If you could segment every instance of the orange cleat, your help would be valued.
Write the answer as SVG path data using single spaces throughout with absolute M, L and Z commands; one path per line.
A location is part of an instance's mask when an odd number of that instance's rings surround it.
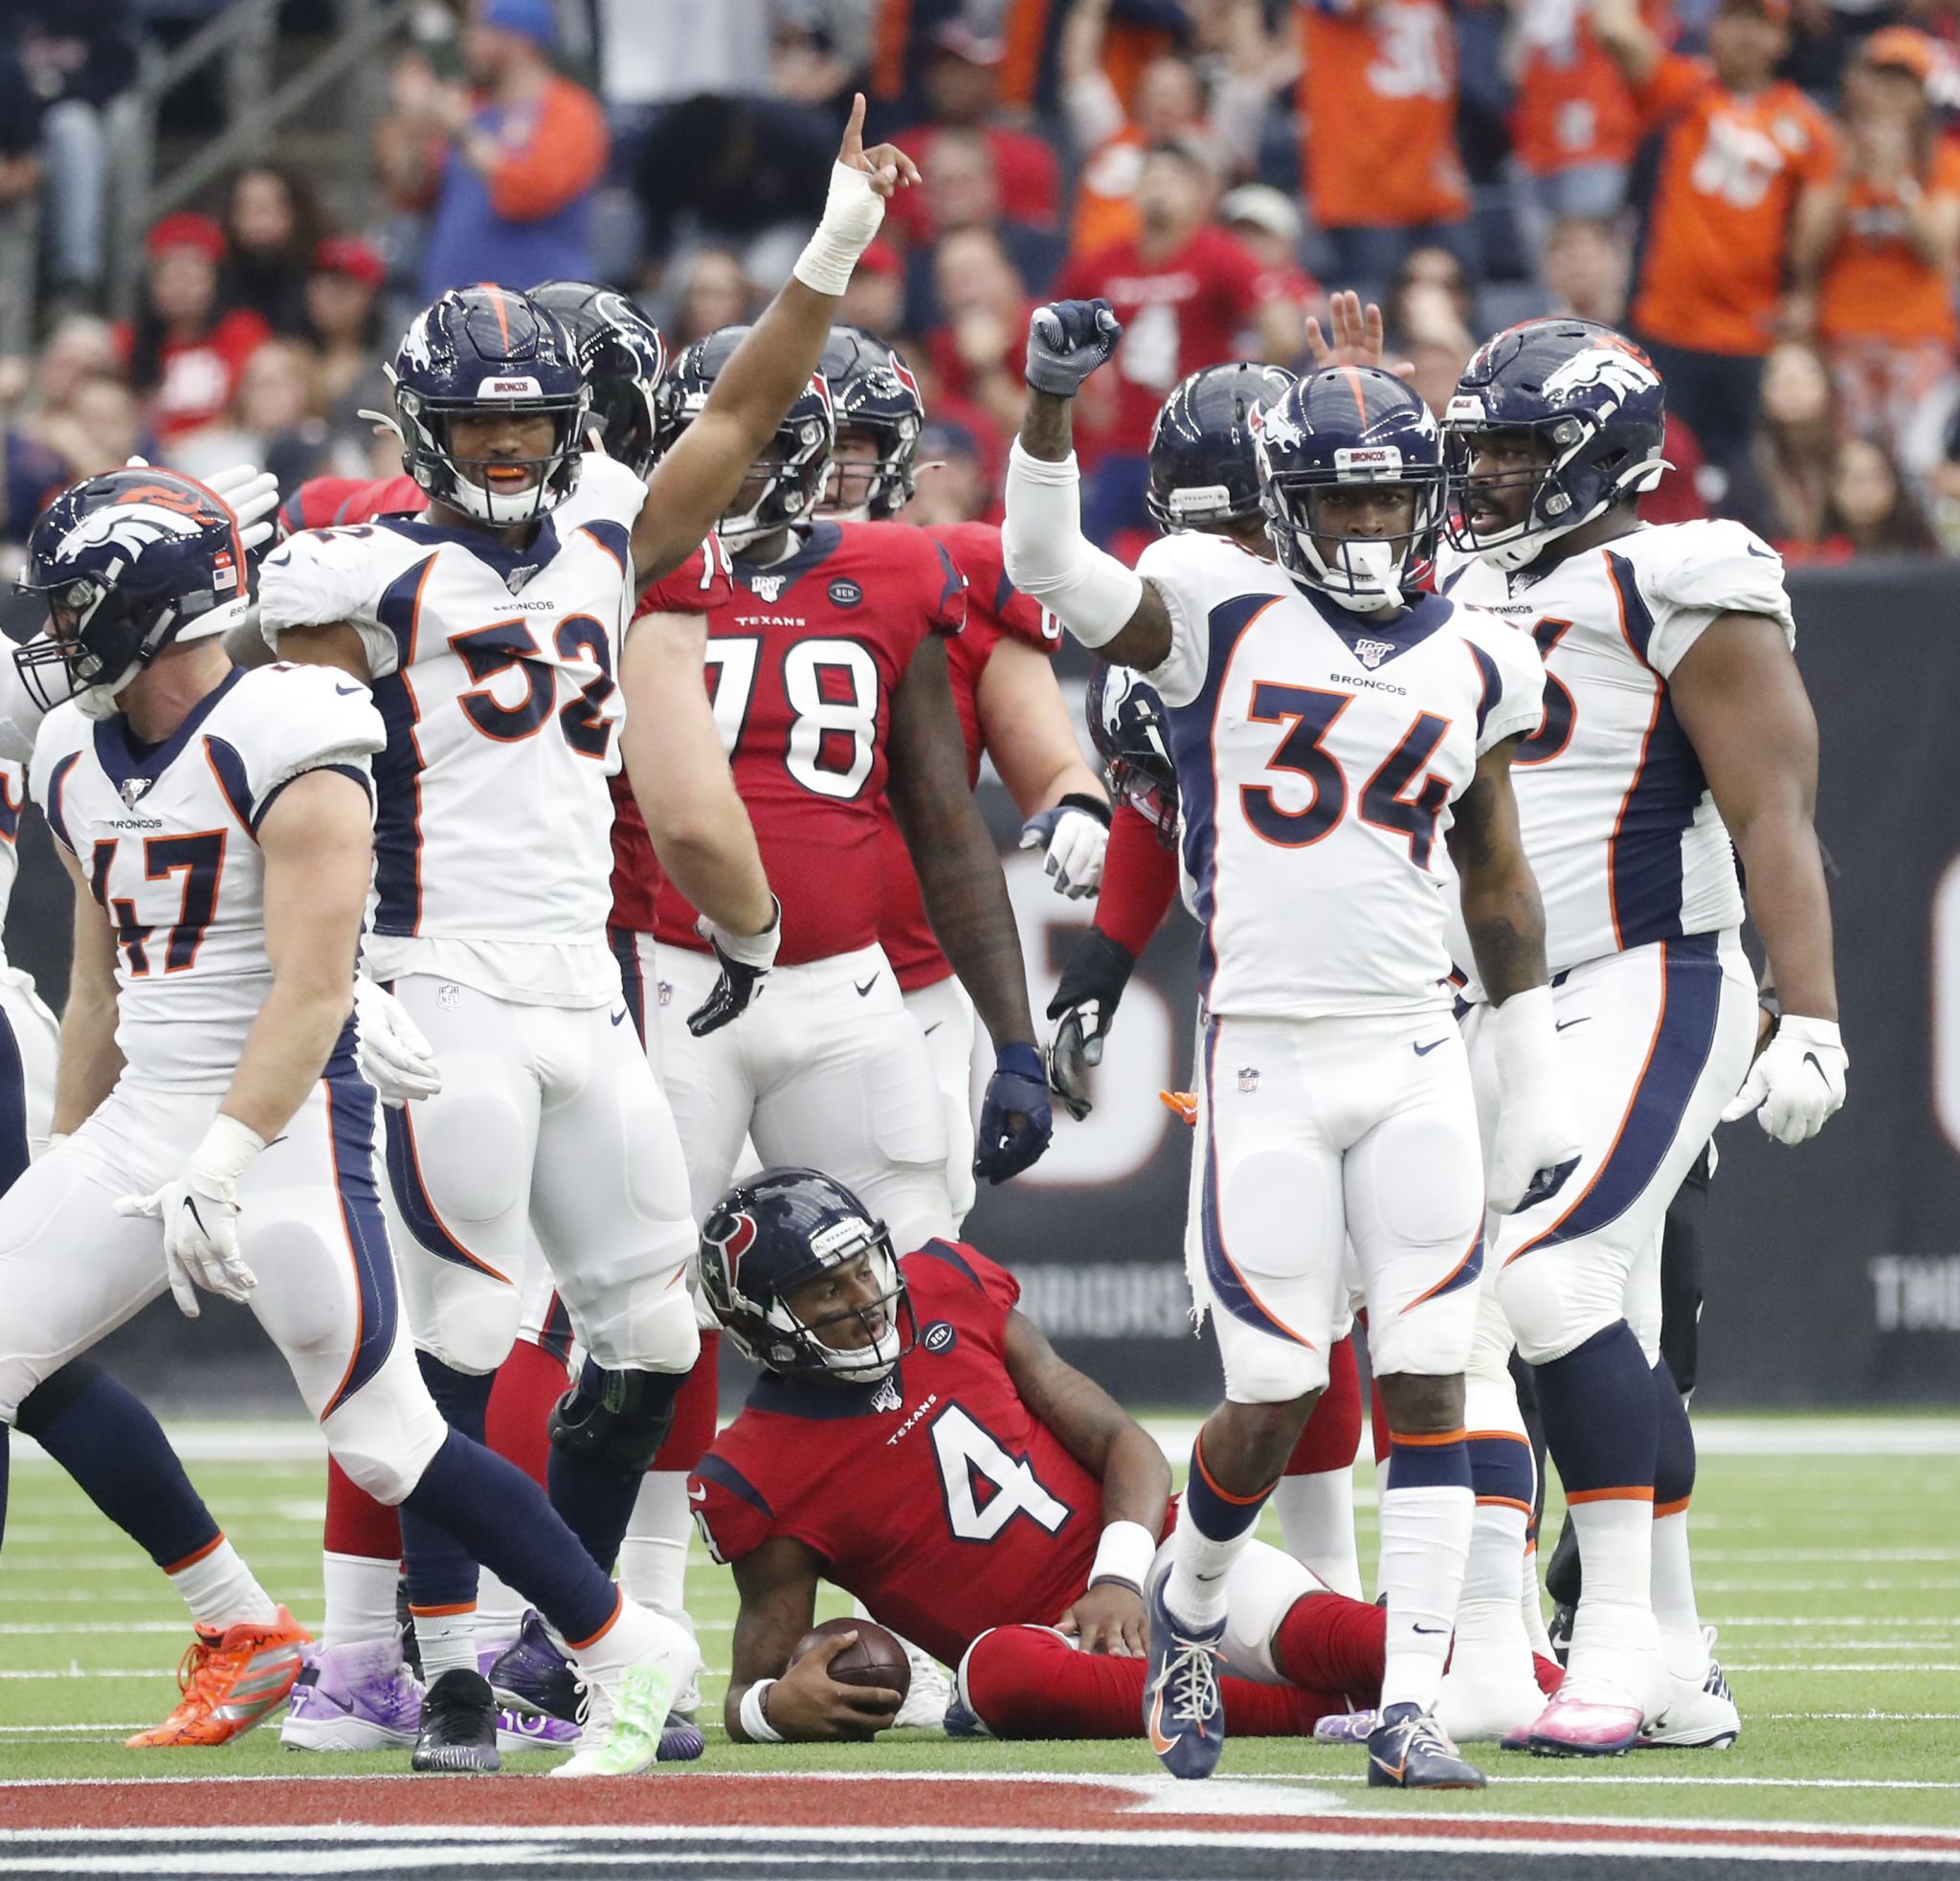
M 130 1748 L 217 1746 L 243 1735 L 285 1701 L 303 1665 L 303 1649 L 313 1641 L 282 1606 L 272 1623 L 237 1623 L 220 1636 L 199 1633 L 177 1670 L 182 1699 L 161 1725 L 125 1740 Z

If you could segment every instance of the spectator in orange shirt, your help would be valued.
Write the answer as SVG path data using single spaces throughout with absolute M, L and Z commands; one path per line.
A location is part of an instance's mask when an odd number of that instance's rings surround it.
M 395 73 L 396 104 L 411 122 L 400 141 L 404 163 L 430 162 L 434 131 L 444 143 L 421 283 L 422 298 L 432 301 L 451 287 L 488 280 L 516 287 L 546 279 L 590 279 L 593 269 L 589 228 L 591 197 L 605 171 L 610 145 L 602 107 L 590 92 L 555 73 L 550 62 L 558 30 L 552 0 L 479 0 L 464 39 L 464 58 L 477 91 L 441 83 L 406 62 Z
M 1741 461 L 1754 429 L 1763 359 L 1775 340 L 1782 311 L 1793 222 L 1801 196 L 1824 184 L 1834 168 L 1836 138 L 1827 119 L 1795 86 L 1774 76 L 1789 49 L 1788 0 L 1722 0 L 1709 26 L 1706 60 L 1668 53 L 1640 17 L 1636 0 L 1597 0 L 1592 28 L 1629 80 L 1644 127 L 1661 134 L 1660 161 L 1631 322 L 1667 383 L 1670 406 L 1688 419 L 1717 471 L 1729 472 Z
M 1448 247 L 1467 262 L 1474 260 L 1468 187 L 1456 142 L 1458 66 L 1454 27 L 1443 0 L 1296 0 L 1303 60 L 1303 168 L 1313 216 L 1331 243 L 1340 280 L 1377 297 L 1410 249 L 1432 244 Z
M 1937 135 L 1927 92 L 1938 59 L 1932 41 L 1909 27 L 1889 27 L 1871 34 L 1846 75 L 1843 97 L 1844 140 L 1838 169 L 1825 186 L 1804 198 L 1793 240 L 1793 271 L 1798 286 L 1815 295 L 1815 325 L 1838 382 L 1849 429 L 1897 444 L 1910 417 L 1953 366 L 1959 331 L 1952 296 L 1960 255 L 1960 146 Z

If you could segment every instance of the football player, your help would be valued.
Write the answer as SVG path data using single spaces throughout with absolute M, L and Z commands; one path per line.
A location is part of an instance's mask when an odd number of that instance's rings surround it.
M 52 632 L 15 654 L 24 682 L 52 710 L 37 735 L 29 780 L 76 886 L 75 966 L 61 1051 L 52 1149 L 0 1200 L 0 1427 L 51 1374 L 166 1290 L 193 1317 L 200 1289 L 250 1305 L 281 1351 L 341 1465 L 382 1500 L 412 1506 L 533 1593 L 583 1662 L 599 1725 L 585 1767 L 637 1769 L 649 1764 L 675 1681 L 691 1669 L 692 1645 L 670 1624 L 622 1601 L 522 1474 L 445 1427 L 399 1332 L 392 1262 L 375 1194 L 375 1093 L 357 1072 L 353 970 L 373 867 L 371 761 L 387 735 L 366 688 L 301 667 L 234 668 L 220 638 L 251 606 L 251 573 L 234 512 L 192 480 L 143 467 L 88 479 L 62 495 L 35 525 L 24 585 L 49 608 Z M 298 1668 L 299 1642 L 275 1640 L 236 1699 L 247 1706 Z M 92 1446 L 114 1448 L 120 1433 L 104 1423 L 85 1433 Z
M 1444 591 L 1501 614 L 1536 641 L 1548 667 L 1544 719 L 1516 753 L 1516 791 L 1524 843 L 1544 889 L 1559 1055 L 1584 1155 L 1572 1183 L 1497 1224 L 1495 1302 L 1480 1336 L 1479 1372 L 1500 1377 L 1511 1336 L 1529 1364 L 1548 1442 L 1563 1481 L 1585 1567 L 1566 1685 L 1539 1718 L 1517 1720 L 1537 1751 L 1603 1754 L 1643 1741 L 1694 1746 L 1732 1741 L 1740 1720 L 1699 1623 L 1685 1534 L 1695 1450 L 1683 1405 L 1659 1355 L 1659 1256 L 1664 1213 L 1719 1121 L 1756 1111 L 1766 1132 L 1790 1145 L 1813 1135 L 1844 1101 L 1846 1058 L 1838 1024 L 1828 893 L 1812 818 L 1816 780 L 1816 728 L 1792 651 L 1793 622 L 1778 556 L 1731 521 L 1642 526 L 1637 499 L 1660 478 L 1664 388 L 1647 357 L 1613 330 L 1561 317 L 1510 328 L 1484 345 L 1465 371 L 1445 418 L 1462 498 Z M 1739 943 L 1744 880 L 1770 966 L 1763 1012 Z M 1471 1051 L 1487 1092 L 1492 1014 L 1472 974 Z M 1522 1539 L 1490 1534 L 1493 1584 Z
M 431 1041 L 445 1080 L 419 1118 L 390 1114 L 390 1188 L 410 1233 L 403 1274 L 424 1369 L 452 1421 L 480 1432 L 493 1374 L 516 1333 L 528 1227 L 533 1221 L 589 1360 L 553 1422 L 552 1496 L 594 1558 L 610 1565 L 699 1344 L 684 1277 L 694 1240 L 684 1167 L 665 1101 L 630 1032 L 617 966 L 605 941 L 620 641 L 633 593 L 693 554 L 813 369 L 851 267 L 881 219 L 884 197 L 917 172 L 889 146 L 864 151 L 855 105 L 819 230 L 700 418 L 651 481 L 584 448 L 589 394 L 565 326 L 550 311 L 501 287 L 449 293 L 411 324 L 393 368 L 405 466 L 432 498 L 425 517 L 294 536 L 267 560 L 260 622 L 281 656 L 325 664 L 375 687 L 391 737 L 379 772 L 376 907 L 366 955 Z M 403 1531 L 425 1670 L 435 1680 L 422 1724 L 487 1753 L 495 1741 L 490 1690 L 476 1674 L 472 1563 L 412 1518 Z M 692 1017 L 704 1030 L 726 1023 L 750 999 L 777 947 L 777 909 L 744 827 L 720 853 L 706 931 L 716 965 Z M 444 1673 L 468 1671 L 470 1704 L 445 1723 L 430 1715 Z
M 1028 336 L 1029 408 L 1008 471 L 1009 574 L 1102 658 L 1144 671 L 1167 706 L 1183 815 L 1183 860 L 1206 930 L 1200 963 L 1207 1019 L 1199 1100 L 1192 1282 L 1221 1345 L 1227 1400 L 1199 1433 L 1168 1574 L 1151 1594 L 1151 1688 L 1169 1720 L 1158 1755 L 1173 1775 L 1208 1776 L 1223 1744 L 1214 1661 L 1231 1615 L 1225 1581 L 1322 1389 L 1351 1241 L 1392 1445 L 1381 1509 L 1381 1578 L 1390 1617 L 1382 1713 L 1368 1749 L 1370 1784 L 1416 1787 L 1481 1784 L 1434 1718 L 1473 1514 L 1462 1391 L 1481 1265 L 1485 1182 L 1467 1058 L 1445 994 L 1444 843 L 1461 878 L 1465 920 L 1497 1010 L 1504 1089 L 1492 1145 L 1489 1202 L 1504 1212 L 1562 1182 L 1575 1149 L 1562 1113 L 1537 891 L 1518 840 L 1507 770 L 1514 744 L 1541 716 L 1543 667 L 1497 619 L 1415 592 L 1441 531 L 1446 499 L 1440 437 L 1422 402 L 1385 372 L 1348 368 L 1303 379 L 1258 417 L 1260 485 L 1277 565 L 1218 535 L 1174 534 L 1152 544 L 1132 571 L 1082 538 L 1069 414 L 1076 390 L 1113 350 L 1120 330 L 1105 303 L 1067 302 L 1036 310 Z
M 729 1336 L 765 1369 L 740 1415 L 716 1440 L 688 1485 L 698 1522 L 715 1558 L 731 1563 L 741 1599 L 724 1714 L 730 1735 L 746 1742 L 868 1737 L 893 1721 L 899 1694 L 834 1681 L 824 1653 L 788 1664 L 824 1578 L 857 1595 L 871 1614 L 960 1668 L 947 1726 L 1020 1737 L 1137 1736 L 1145 1717 L 1145 1584 L 1168 1549 L 1169 1472 L 1157 1444 L 1089 1378 L 1063 1362 L 1016 1306 L 1014 1280 L 974 1247 L 936 1239 L 900 1259 L 883 1222 L 841 1184 L 809 1170 L 774 1169 L 737 1185 L 707 1213 L 701 1252 L 703 1290 Z M 1232 1566 L 1231 1666 L 1216 1697 L 1248 1735 L 1304 1735 L 1348 1693 L 1379 1686 L 1386 1621 L 1380 1610 L 1332 1593 L 1291 1557 L 1254 1542 Z M 1171 1725 L 1160 1691 L 1147 1725 L 1156 1742 Z

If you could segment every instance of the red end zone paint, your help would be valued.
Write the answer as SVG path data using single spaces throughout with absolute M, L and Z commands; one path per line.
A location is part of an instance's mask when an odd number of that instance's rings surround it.
M 1214 1813 L 1163 1809 L 1157 1794 L 1094 1780 L 856 1778 L 851 1776 L 678 1774 L 561 1784 L 525 1778 L 195 1779 L 0 1785 L 0 1830 L 14 1831 L 369 1825 L 389 1829 L 426 1825 L 724 1827 L 1008 1830 L 1074 1834 L 1159 1829 L 1187 1834 L 1369 1838 L 1635 1847 L 1707 1851 L 1779 1848 L 1894 1859 L 1916 1853 L 1960 1856 L 1960 1832 L 1877 1833 L 1854 1826 L 1662 1825 L 1650 1823 L 1471 1815 L 1394 1815 L 1363 1811 L 1293 1816 L 1235 1812 L 1225 1783 L 1210 1794 L 1226 1805 Z

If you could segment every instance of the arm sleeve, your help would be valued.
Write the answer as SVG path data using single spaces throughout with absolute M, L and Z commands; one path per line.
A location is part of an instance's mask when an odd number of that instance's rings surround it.
M 559 80 L 547 90 L 527 143 L 501 158 L 488 172 L 488 194 L 496 214 L 512 222 L 536 222 L 555 213 L 592 188 L 604 173 L 609 148 L 605 123 L 595 101 L 568 81 Z
M 1638 573 L 1655 620 L 1644 658 L 1663 678 L 1670 677 L 1681 661 L 1718 616 L 1728 613 L 1760 615 L 1775 621 L 1792 646 L 1794 641 L 1794 623 L 1781 556 L 1739 522 L 1717 520 L 1677 525 L 1667 531 L 1666 551 Z
M 399 655 L 394 634 L 376 619 L 374 602 L 379 583 L 370 554 L 365 552 L 369 536 L 365 530 L 302 531 L 276 547 L 266 557 L 259 571 L 258 614 L 263 638 L 277 652 L 279 634 L 287 628 L 345 623 L 354 627 L 362 639 L 371 676 L 379 678 L 396 670 Z
M 1094 925 L 1134 957 L 1140 956 L 1166 915 L 1178 890 L 1178 865 L 1175 850 L 1162 840 L 1154 826 L 1130 804 L 1119 798 L 1115 805 Z

